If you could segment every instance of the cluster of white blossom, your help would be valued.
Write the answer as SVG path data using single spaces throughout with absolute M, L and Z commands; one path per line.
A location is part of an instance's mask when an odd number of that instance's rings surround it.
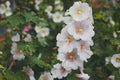
M 76 77 L 80 78 L 84 80 L 88 80 L 89 79 L 89 75 L 83 72 L 84 68 L 84 60 L 86 63 L 88 58 L 89 59 L 93 54 L 93 53 L 89 47 L 93 45 L 93 41 L 92 38 L 94 35 L 95 34 L 93 30 L 94 28 L 92 24 L 94 23 L 93 20 L 92 13 L 92 9 L 87 3 L 83 3 L 79 1 L 73 4 L 65 14 L 66 15 L 63 19 L 66 25 L 65 26 L 57 36 L 57 40 L 58 52 L 57 59 L 61 61 L 61 63 L 58 63 L 54 65 L 51 71 L 51 75 L 49 72 L 46 72 L 42 75 L 41 75 L 39 80 L 53 80 L 55 78 L 62 79 L 62 78 L 67 76 L 73 70 L 81 69 L 80 70 L 80 74 L 76 74 Z
M 115 54 L 111 57 L 107 57 L 105 58 L 106 64 L 109 64 L 110 61 L 112 63 L 114 67 L 119 68 L 120 68 L 120 54 Z
M 52 13 L 53 7 L 53 6 L 50 5 L 46 7 L 45 11 L 50 19 L 51 17 L 55 23 L 61 23 L 59 22 L 63 21 L 63 16 L 61 11 L 63 10 L 63 5 L 61 0 L 55 0 L 54 4 L 54 11 L 56 12 Z
M 3 15 L 8 16 L 12 15 L 12 11 L 10 5 L 11 5 L 9 1 L 7 1 L 3 4 L 4 3 L 0 4 L 0 15 Z
M 39 5 L 44 1 L 42 0 L 35 0 L 35 9 L 38 10 L 39 10 Z
M 11 54 L 13 55 L 13 59 L 16 60 L 21 60 L 25 58 L 24 52 L 23 51 L 18 49 L 17 46 L 18 44 L 16 43 L 20 41 L 20 34 L 18 32 L 16 35 L 12 36 L 12 40 L 13 42 L 11 48 Z M 32 40 L 32 36 L 30 34 L 26 33 L 24 33 L 25 35 L 26 36 L 22 39 L 26 42 L 31 42 Z

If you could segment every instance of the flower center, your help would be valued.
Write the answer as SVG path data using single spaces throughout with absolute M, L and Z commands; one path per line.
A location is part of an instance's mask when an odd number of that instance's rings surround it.
M 43 80 L 49 80 L 47 76 L 44 76 Z
M 72 37 L 70 36 L 69 35 L 66 39 L 67 44 L 68 43 L 71 43 L 72 41 Z
M 62 65 L 61 67 L 61 72 L 64 73 L 66 71 L 64 67 Z
M 84 12 L 80 9 L 77 9 L 76 13 L 79 15 L 80 15 Z
M 60 18 L 59 14 L 58 16 L 56 16 L 57 19 L 61 19 Z
M 81 50 L 85 49 L 85 45 L 83 44 L 81 44 L 80 47 Z
M 67 53 L 67 59 L 71 61 L 72 61 L 76 58 L 75 57 L 74 53 Z
M 23 54 L 23 52 L 24 51 L 20 50 L 15 51 L 19 54 Z
M 120 57 L 118 57 L 117 59 L 116 57 L 116 62 L 119 62 L 120 64 Z
M 83 29 L 79 27 L 77 28 L 76 29 L 76 33 L 80 33 L 84 30 Z

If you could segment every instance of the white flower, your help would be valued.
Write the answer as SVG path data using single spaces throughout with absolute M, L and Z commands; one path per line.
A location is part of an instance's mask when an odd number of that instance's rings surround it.
M 25 42 L 29 42 L 32 41 L 32 38 L 30 34 L 27 34 L 25 38 L 24 39 Z
M 90 21 L 93 25 L 94 23 L 94 21 L 92 13 L 92 8 L 90 7 L 89 13 L 90 13 L 87 19 L 89 20 L 87 21 Z
M 78 67 L 84 68 L 83 67 L 83 61 L 81 61 L 81 60 L 77 53 L 77 49 L 73 49 L 73 51 L 65 53 L 59 53 L 57 57 L 58 60 L 62 61 L 62 66 L 67 70 L 71 70 L 71 69 L 75 70 L 79 68 Z
M 35 26 L 35 28 L 34 28 L 37 34 L 38 33 L 39 33 L 41 29 L 41 26 Z
M 4 4 L 1 4 L 0 7 L 0 14 L 4 14 L 6 10 L 6 8 Z
M 74 20 L 79 21 L 80 21 L 84 20 L 88 18 L 90 13 L 89 10 L 90 12 L 90 8 L 88 4 L 86 3 L 82 3 L 79 1 L 80 2 L 75 2 L 71 8 L 70 6 L 69 12 L 71 16 L 72 16 Z
M 82 73 L 80 74 L 76 74 L 76 78 L 77 77 L 83 80 L 89 80 L 90 76 L 88 74 Z
M 115 80 L 115 76 L 114 75 L 110 75 L 108 78 L 108 80 L 110 79 L 111 80 Z
M 105 60 L 105 64 L 107 64 L 111 61 L 111 57 L 106 57 Z
M 10 7 L 11 3 L 10 5 L 10 1 L 6 1 L 5 4 L 7 7 Z
M 37 4 L 35 4 L 35 9 L 38 10 L 39 10 L 39 5 Z
M 20 35 L 18 33 L 12 37 L 12 41 L 17 42 L 21 41 L 20 40 Z
M 68 30 L 67 30 L 69 34 L 73 36 L 76 40 L 82 39 L 83 40 L 88 40 L 95 35 L 94 34 L 94 33 L 92 24 L 86 20 L 84 21 L 78 22 L 74 22 L 74 21 L 71 23 L 66 26 L 68 26 Z
M 52 16 L 54 22 L 56 23 L 60 23 L 63 19 L 62 13 L 61 15 L 59 12 L 55 12 Z
M 93 54 L 93 53 L 90 49 L 90 45 L 88 41 L 84 41 L 80 40 L 76 46 L 77 48 L 78 54 L 80 58 L 82 61 L 86 61 L 87 63 L 87 59 L 89 59 Z
M 5 16 L 9 16 L 12 15 L 12 11 L 10 7 L 7 7 L 5 11 Z
M 63 20 L 65 24 L 68 24 L 72 22 L 74 20 L 69 16 L 65 17 L 64 16 Z
M 34 76 L 34 72 L 28 65 L 27 67 L 25 66 L 24 65 L 23 70 L 26 74 L 27 75 L 28 75 L 30 80 L 35 80 Z
M 38 80 L 53 80 L 53 76 L 48 72 L 44 72 L 44 74 L 42 74 Z
M 55 0 L 54 4 L 57 5 L 61 3 L 61 1 L 59 0 Z
M 113 37 L 116 38 L 118 37 L 116 36 L 118 36 L 116 32 L 114 31 L 113 33 Z
M 61 33 L 58 34 L 56 38 L 57 38 L 57 46 L 59 47 L 58 51 L 61 52 L 71 52 L 75 46 L 76 45 L 76 41 L 75 40 L 69 33 L 68 35 L 67 28 L 68 27 L 64 27 L 61 32 Z
M 35 4 L 39 4 L 38 5 L 44 1 L 42 0 L 35 0 Z
M 48 13 L 52 11 L 53 7 L 50 5 L 45 8 L 45 12 L 46 12 Z
M 114 67 L 119 68 L 120 68 L 120 54 L 114 54 L 111 58 L 111 63 L 112 63 Z
M 59 63 L 55 65 L 54 66 L 51 71 L 51 72 L 54 78 L 62 79 L 62 78 L 67 76 L 71 71 L 72 70 L 67 70 L 62 66 L 63 65 Z
M 60 4 L 55 6 L 55 10 L 60 10 L 61 12 L 64 8 L 63 5 Z
M 37 36 L 39 38 L 40 37 L 44 37 L 48 36 L 50 31 L 49 28 L 41 28 Z
M 13 54 L 13 59 L 15 60 L 19 60 L 19 61 L 25 58 L 24 54 L 22 50 L 18 50 L 17 47 L 17 43 L 12 43 L 11 52 L 12 56 Z

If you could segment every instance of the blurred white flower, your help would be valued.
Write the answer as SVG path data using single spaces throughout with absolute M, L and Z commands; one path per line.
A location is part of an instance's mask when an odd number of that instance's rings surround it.
M 17 47 L 17 43 L 12 43 L 11 52 L 12 56 L 13 54 L 13 59 L 15 60 L 19 60 L 19 61 L 25 58 L 24 54 L 22 50 L 18 50 Z
M 90 49 L 90 45 L 88 41 L 84 41 L 80 40 L 76 46 L 78 53 L 79 56 L 82 61 L 86 61 L 87 63 L 87 59 L 89 59 L 93 54 L 93 53 Z
M 115 76 L 114 75 L 110 75 L 108 78 L 108 80 L 115 80 Z
M 58 52 L 71 52 L 75 46 L 76 45 L 76 41 L 75 40 L 72 36 L 68 34 L 67 29 L 67 27 L 64 27 L 61 32 L 61 33 L 58 34 L 56 38 L 57 40 L 57 45 L 59 48 L 58 47 Z
M 61 1 L 59 0 L 55 0 L 54 4 L 57 5 L 61 3 Z
M 32 36 L 29 34 L 28 33 L 24 39 L 25 42 L 28 42 L 32 41 Z
M 39 5 L 44 1 L 42 0 L 35 0 L 35 9 L 38 10 L 39 10 Z
M 119 68 L 120 68 L 120 54 L 114 54 L 111 58 L 111 63 L 112 63 L 114 67 Z
M 55 65 L 54 66 L 51 71 L 51 72 L 54 78 L 62 79 L 62 78 L 67 76 L 71 71 L 72 70 L 67 70 L 62 66 L 63 65 L 59 63 Z
M 56 23 L 60 23 L 63 19 L 63 15 L 61 13 L 57 12 L 55 12 L 52 16 L 54 22 Z
M 77 77 L 83 80 L 89 80 L 90 76 L 88 74 L 82 73 L 80 74 L 76 74 L 76 78 Z
M 20 40 L 20 35 L 18 33 L 12 37 L 12 41 L 15 42 L 19 42 Z
M 38 10 L 39 10 L 39 5 L 37 4 L 35 4 L 35 9 Z
M 50 32 L 49 28 L 45 28 L 45 26 L 43 29 L 42 27 L 37 35 L 38 39 L 40 37 L 44 37 L 48 36 Z
M 111 57 L 106 57 L 105 60 L 105 64 L 109 64 L 110 60 L 111 62 Z
M 10 7 L 11 3 L 10 5 L 10 1 L 6 1 L 5 4 L 7 7 Z
M 79 68 L 77 67 L 83 68 L 83 61 L 82 61 L 77 53 L 77 49 L 73 49 L 71 52 L 63 53 L 65 52 L 61 53 L 63 52 L 59 53 L 58 54 L 57 59 L 61 61 L 62 61 L 62 66 L 67 70 L 71 70 L 71 69 L 75 70 Z
M 30 80 L 35 80 L 34 73 L 34 71 L 28 66 L 24 66 L 23 68 L 23 72 L 27 73 L 25 74 L 28 75 Z
M 60 10 L 61 12 L 64 8 L 63 5 L 60 4 L 55 6 L 55 10 Z
M 39 33 L 41 29 L 41 26 L 35 26 L 35 28 L 34 28 L 37 34 L 38 33 Z
M 6 10 L 6 8 L 4 4 L 1 4 L 0 7 L 0 14 L 4 14 Z
M 50 5 L 45 8 L 45 12 L 47 12 L 47 13 L 52 11 L 53 7 Z
M 44 72 L 43 75 L 42 73 L 38 80 L 53 80 L 53 76 L 48 72 Z
M 68 26 L 68 30 L 67 30 L 69 34 L 73 36 L 76 40 L 80 40 L 80 39 L 84 40 L 88 40 L 92 37 L 93 37 L 95 33 L 94 33 L 92 24 L 88 21 L 86 20 L 84 21 L 78 22 L 74 22 L 74 21 L 71 23 L 66 26 Z
M 94 21 L 92 13 L 93 15 L 92 10 L 92 8 L 90 6 L 89 14 L 88 19 L 87 17 L 88 21 L 90 21 L 93 25 L 94 23 Z
M 116 32 L 114 31 L 113 33 L 113 37 L 116 38 L 118 37 L 116 36 L 118 36 Z
M 84 20 L 88 18 L 90 13 L 90 8 L 88 4 L 87 3 L 83 3 L 79 1 L 80 2 L 74 2 L 73 6 L 71 8 L 70 6 L 69 12 L 71 16 L 72 16 L 75 21 L 80 21 Z
M 7 7 L 5 11 L 5 16 L 9 16 L 12 15 L 12 11 L 10 7 Z
M 68 17 L 64 17 L 63 20 L 64 23 L 67 24 L 71 23 L 73 20 L 70 16 L 66 16 Z

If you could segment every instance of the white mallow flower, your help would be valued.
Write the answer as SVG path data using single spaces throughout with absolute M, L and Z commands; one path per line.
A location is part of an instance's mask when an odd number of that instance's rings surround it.
M 118 36 L 116 32 L 114 31 L 113 33 L 113 37 L 116 38 L 118 37 L 116 36 Z
M 43 75 L 42 73 L 38 80 L 53 80 L 54 79 L 52 75 L 48 72 L 44 72 Z
M 19 42 L 20 40 L 20 34 L 17 33 L 17 34 L 12 37 L 12 41 L 15 42 Z
M 13 54 L 13 59 L 15 60 L 19 60 L 19 61 L 25 58 L 24 54 L 22 50 L 18 50 L 17 47 L 17 43 L 12 43 L 11 52 L 12 56 Z
M 34 28 L 37 34 L 38 33 L 39 33 L 41 29 L 41 26 L 35 26 L 35 28 Z
M 63 5 L 60 4 L 55 6 L 55 10 L 60 10 L 61 12 L 64 8 Z
M 94 28 L 90 22 L 86 20 L 80 22 L 76 22 L 74 21 L 67 25 L 68 26 L 68 30 L 67 30 L 69 34 L 73 36 L 76 40 L 80 40 L 80 39 L 84 40 L 88 40 L 92 37 L 93 37 L 95 33 L 94 34 L 93 28 Z
M 41 28 L 38 34 L 37 35 L 38 39 L 40 37 L 44 37 L 48 36 L 50 32 L 49 28 Z
M 55 65 L 54 66 L 51 71 L 51 72 L 54 78 L 62 79 L 62 78 L 67 76 L 71 71 L 72 70 L 67 70 L 62 66 L 63 65 L 59 63 Z
M 46 12 L 48 13 L 52 11 L 53 7 L 50 5 L 45 8 L 45 12 Z
M 54 4 L 57 5 L 61 3 L 61 1 L 59 0 L 55 0 Z
M 88 4 L 87 3 L 83 3 L 79 1 L 80 2 L 74 2 L 73 6 L 71 8 L 70 6 L 69 13 L 73 18 L 75 21 L 80 21 L 84 20 L 88 18 L 90 13 L 89 10 L 90 12 L 90 8 Z
M 90 76 L 88 74 L 82 73 L 80 74 L 76 74 L 76 78 L 77 77 L 83 80 L 89 80 Z
M 30 80 L 35 80 L 34 73 L 34 72 L 29 66 L 25 66 L 24 65 L 23 70 L 26 74 L 27 75 L 28 75 Z
M 93 24 L 94 24 L 94 21 L 92 13 L 92 8 L 90 7 L 89 13 L 90 13 L 87 19 L 89 21 Z
M 12 15 L 12 11 L 10 7 L 7 7 L 5 11 L 5 16 L 9 16 Z
M 67 70 L 71 70 L 71 69 L 75 70 L 79 68 L 77 67 L 83 68 L 83 61 L 82 61 L 77 53 L 77 49 L 73 49 L 71 52 L 63 53 L 62 52 L 58 54 L 57 59 L 61 61 L 62 61 L 62 66 Z
M 81 40 L 77 43 L 76 48 L 77 48 L 77 52 L 79 56 L 82 61 L 86 61 L 87 63 L 87 59 L 89 59 L 93 54 L 94 53 L 90 50 L 90 46 L 89 41 L 83 41 Z
M 38 5 L 44 1 L 42 0 L 35 0 L 35 4 L 39 4 Z
M 32 41 L 32 36 L 29 34 L 28 33 L 24 39 L 25 42 L 28 42 Z
M 11 3 L 10 5 L 10 1 L 6 1 L 5 4 L 7 7 L 10 7 Z
M 6 10 L 6 8 L 4 4 L 1 4 L 0 7 L 0 14 L 4 14 Z
M 110 60 L 111 62 L 111 57 L 106 57 L 105 60 L 105 64 L 109 64 Z
M 67 24 L 71 23 L 73 21 L 72 17 L 68 16 L 66 17 L 64 17 L 63 20 L 64 23 Z
M 56 23 L 60 23 L 63 19 L 63 15 L 61 13 L 57 12 L 55 12 L 52 16 L 54 22 Z
M 75 46 L 76 44 L 76 40 L 67 32 L 67 28 L 69 27 L 64 27 L 61 32 L 61 33 L 58 34 L 56 38 L 57 40 L 57 46 L 59 47 L 58 50 L 60 52 L 71 52 Z
M 114 54 L 111 58 L 111 63 L 112 63 L 114 67 L 119 68 L 120 68 L 120 54 Z

